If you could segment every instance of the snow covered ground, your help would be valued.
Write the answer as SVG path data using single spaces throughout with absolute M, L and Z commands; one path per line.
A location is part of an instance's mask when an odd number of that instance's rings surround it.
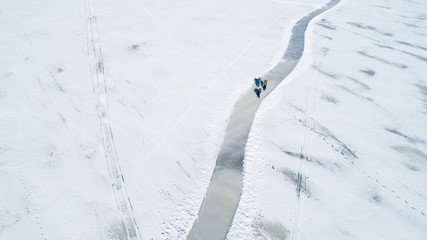
M 234 104 L 251 85 L 253 77 L 262 75 L 277 63 L 284 53 L 294 22 L 328 2 L 311 0 L 289 1 L 266 0 L 208 1 L 133 1 L 65 1 L 42 0 L 34 2 L 12 1 L 0 3 L 0 64 L 0 239 L 124 239 L 185 239 L 194 221 L 205 194 Z M 305 53 L 293 73 L 264 100 L 257 112 L 246 148 L 242 197 L 228 239 L 421 239 L 427 237 L 427 174 L 427 128 L 426 36 L 427 5 L 420 1 L 343 1 L 337 7 L 316 18 L 307 29 Z
M 246 149 L 243 192 L 239 208 L 227 238 L 231 239 L 425 239 L 427 235 L 427 131 L 426 78 L 427 46 L 424 40 L 427 32 L 425 3 L 414 1 L 345 1 L 321 16 L 311 26 L 311 35 L 307 34 L 308 43 L 302 59 L 294 71 L 261 105 L 254 121 Z

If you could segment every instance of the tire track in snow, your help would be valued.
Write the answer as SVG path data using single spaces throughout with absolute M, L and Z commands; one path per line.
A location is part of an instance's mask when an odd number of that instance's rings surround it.
M 93 0 L 86 0 L 87 7 L 86 12 L 87 20 L 86 19 L 87 28 L 88 54 L 90 58 L 90 69 L 93 82 L 93 89 L 97 99 L 97 104 L 98 116 L 102 133 L 102 139 L 105 157 L 106 162 L 112 184 L 115 200 L 120 216 L 122 235 L 121 237 L 128 240 L 137 240 L 141 239 L 141 235 L 133 213 L 133 206 L 125 185 L 124 177 L 120 167 L 116 152 L 110 123 L 108 114 L 107 95 L 106 81 L 104 75 L 104 67 L 102 51 L 100 45 L 100 41 L 97 29 L 96 15 L 94 15 Z

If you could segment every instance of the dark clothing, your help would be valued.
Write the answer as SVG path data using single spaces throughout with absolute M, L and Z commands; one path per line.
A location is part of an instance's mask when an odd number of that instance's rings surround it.
M 262 83 L 261 79 L 259 78 L 255 78 L 254 81 L 256 86 L 259 87 L 260 83 Z
M 255 88 L 254 91 L 256 94 L 259 99 L 260 97 L 261 89 L 259 88 Z

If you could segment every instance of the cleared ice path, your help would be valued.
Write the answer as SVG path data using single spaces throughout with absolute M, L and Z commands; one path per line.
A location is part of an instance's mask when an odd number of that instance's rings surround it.
M 216 164 L 207 192 L 200 209 L 196 220 L 187 238 L 189 240 L 211 240 L 225 239 L 232 222 L 233 218 L 239 202 L 242 186 L 242 176 L 244 153 L 245 147 L 250 129 L 257 109 L 261 102 L 281 81 L 285 79 L 294 68 L 301 57 L 304 49 L 304 41 L 305 33 L 308 23 L 315 17 L 336 5 L 341 0 L 332 0 L 324 6 L 312 12 L 298 21 L 293 28 L 291 37 L 287 48 L 281 60 L 276 66 L 261 77 L 268 80 L 267 90 L 261 93 L 261 98 L 258 99 L 253 91 L 254 85 L 242 95 L 235 105 L 235 108 L 230 117 L 224 140 L 217 159 Z

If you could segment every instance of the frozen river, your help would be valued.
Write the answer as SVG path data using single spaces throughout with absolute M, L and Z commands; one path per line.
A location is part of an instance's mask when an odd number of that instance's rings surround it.
M 258 99 L 253 91 L 254 85 L 244 93 L 236 103 L 233 111 L 230 117 L 224 140 L 217 159 L 216 164 L 207 192 L 200 209 L 196 220 L 188 236 L 189 240 L 202 239 L 225 239 L 232 222 L 236 210 L 239 202 L 242 186 L 242 178 L 243 162 L 248 135 L 257 109 L 263 99 L 272 91 L 292 72 L 302 55 L 304 48 L 304 44 L 305 32 L 310 21 L 315 17 L 331 8 L 337 4 L 340 0 L 332 0 L 322 7 L 310 13 L 298 21 L 293 28 L 288 46 L 282 58 L 276 66 L 264 74 L 261 78 L 268 80 L 267 89 L 261 93 L 261 97 Z

